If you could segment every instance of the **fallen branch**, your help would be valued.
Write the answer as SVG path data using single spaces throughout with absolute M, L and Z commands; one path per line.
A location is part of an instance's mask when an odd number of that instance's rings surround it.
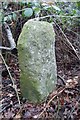
M 10 48 L 8 47 L 6 47 L 0 46 L 0 49 L 10 50 L 14 50 L 12 49 L 16 48 L 16 44 L 12 35 L 10 28 L 6 22 L 4 23 L 5 31 L 6 29 L 8 39 L 10 44 Z
M 12 49 L 16 48 L 16 44 L 12 35 L 10 28 L 6 22 L 4 24 L 6 32 L 7 32 L 7 36 L 11 46 L 11 50 Z

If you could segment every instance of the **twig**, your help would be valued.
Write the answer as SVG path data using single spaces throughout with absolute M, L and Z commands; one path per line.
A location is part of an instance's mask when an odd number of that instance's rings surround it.
M 27 9 L 25 8 L 20 10 L 14 11 L 6 14 L 4 15 L 9 15 L 15 13 L 21 12 Z
M 73 57 L 75 57 L 76 58 L 75 54 L 70 51 L 71 50 L 71 47 L 67 44 L 67 42 L 65 42 L 64 40 L 60 38 L 69 49 L 68 50 L 65 49 L 65 51 L 69 52 L 71 55 L 73 55 Z M 58 31 L 56 31 L 56 35 L 58 34 L 59 35 L 59 32 Z M 58 27 L 55 25 L 56 28 Z M 60 37 L 60 36 L 59 36 Z
M 1 113 L 8 107 L 13 106 L 13 108 L 15 104 L 16 106 L 17 102 L 16 102 L 12 104 L 10 104 L 8 105 L 3 108 L 0 112 Z
M 80 35 L 74 31 L 70 29 L 67 27 L 65 26 L 67 25 L 64 25 L 67 30 L 70 31 L 76 35 L 80 38 Z M 62 25 L 64 24 L 62 22 L 61 19 L 58 19 Z
M 71 47 L 79 60 L 80 60 L 80 58 L 77 53 L 75 48 L 74 47 L 65 34 L 61 28 L 56 22 L 55 20 L 55 23 L 59 28 L 65 38 L 65 39 L 67 42 Z
M 79 17 L 77 16 L 65 16 L 57 15 L 53 14 L 55 15 L 51 14 L 53 15 L 42 16 L 44 17 L 39 17 L 39 16 L 35 18 L 30 19 L 33 20 L 39 20 L 47 18 L 55 17 L 59 17 L 59 18 L 63 17 L 67 17 L 68 19 L 68 17 L 73 18 Z
M 66 17 L 69 18 L 67 17 L 73 18 L 80 17 L 75 15 L 74 16 L 70 16 L 62 15 L 46 15 L 48 16 L 39 17 L 39 19 L 41 19 L 49 17 Z M 11 12 L 6 15 L 10 15 L 11 14 L 20 12 L 26 10 L 26 8 L 12 12 Z M 32 19 L 36 19 L 38 18 L 34 18 Z
M 46 105 L 43 111 L 39 114 L 37 118 L 41 118 L 39 117 L 43 115 L 42 114 L 46 111 L 46 109 L 52 101 L 54 99 L 59 95 L 66 89 L 64 87 L 63 89 L 50 99 L 48 103 Z
M 64 86 L 65 84 L 66 86 L 65 80 L 59 75 L 56 76 L 61 79 Z
M 9 50 L 11 50 L 11 48 L 7 47 L 0 46 L 0 49 Z
M 80 38 L 80 35 L 74 31 L 70 29 L 68 27 L 67 28 L 65 24 L 64 27 L 69 31 L 70 31 L 76 35 Z M 62 22 L 61 19 L 58 19 L 62 25 L 64 24 Z
M 18 59 L 18 57 L 10 52 L 6 52 L 15 58 Z
M 9 69 L 8 65 L 6 63 L 4 58 L 0 52 L 1 59 L 3 60 L 3 61 L 7 70 L 11 80 L 13 84 L 13 87 L 16 93 L 19 104 L 20 106 L 20 99 L 18 94 L 17 89 L 15 85 L 14 81 L 10 72 Z

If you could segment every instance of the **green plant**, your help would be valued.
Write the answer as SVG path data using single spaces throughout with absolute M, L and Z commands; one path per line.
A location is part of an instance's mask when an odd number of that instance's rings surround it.
M 5 13 L 5 10 L 4 9 L 7 9 L 8 5 L 9 4 L 4 3 L 3 5 L 3 13 L 0 13 L 0 22 L 3 22 L 1 21 L 6 22 L 4 21 L 8 22 L 17 21 L 17 20 L 21 15 L 21 18 L 25 19 L 26 18 L 31 19 L 29 18 L 40 17 L 48 15 L 54 15 L 57 20 L 59 20 L 57 19 L 61 20 L 62 24 L 67 26 L 73 26 L 77 24 L 80 24 L 79 15 L 80 17 L 80 2 L 73 3 L 69 2 L 65 3 L 63 2 L 59 2 L 52 4 L 45 3 L 45 4 L 37 2 L 27 2 L 21 1 L 23 2 L 16 3 L 20 5 L 19 6 L 21 5 L 21 9 L 16 11 L 11 11 L 10 13 L 10 10 L 8 14 L 8 11 L 6 15 Z M 51 18 L 47 20 L 50 22 L 53 22 L 53 18 Z M 15 3 L 16 2 L 12 3 L 15 4 Z M 76 18 L 75 20 L 73 19 Z

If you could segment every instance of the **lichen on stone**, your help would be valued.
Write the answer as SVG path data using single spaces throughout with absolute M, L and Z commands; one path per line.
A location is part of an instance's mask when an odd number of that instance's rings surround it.
M 25 97 L 29 100 L 33 102 L 41 102 L 41 101 L 46 99 L 46 98 L 49 94 L 51 92 L 55 89 L 57 78 L 56 66 L 55 49 L 55 35 L 53 27 L 50 23 L 43 21 L 38 21 L 30 20 L 24 24 L 23 28 L 18 40 L 18 50 L 19 62 L 21 71 L 21 75 L 20 80 L 21 90 L 23 97 Z

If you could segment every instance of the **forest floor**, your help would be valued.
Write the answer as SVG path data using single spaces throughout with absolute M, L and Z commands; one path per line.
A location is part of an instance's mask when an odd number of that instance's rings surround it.
M 74 49 L 70 48 L 67 42 L 65 42 L 65 38 L 62 34 L 58 27 L 55 24 L 54 27 L 56 35 L 56 53 L 57 71 L 58 77 L 57 81 L 56 90 L 51 93 L 46 100 L 46 101 L 41 104 L 35 104 L 31 103 L 27 100 L 26 99 L 21 97 L 20 88 L 20 72 L 18 60 L 17 56 L 10 52 L 4 51 L 2 51 L 2 56 L 3 54 L 6 64 L 7 62 L 8 68 L 13 78 L 14 82 L 17 87 L 18 93 L 20 97 L 21 105 L 22 106 L 19 105 L 16 93 L 14 89 L 14 86 L 12 86 L 12 82 L 10 78 L 9 74 L 5 66 L 4 61 L 3 63 L 0 57 L 0 69 L 2 69 L 2 89 L 0 102 L 2 103 L 2 106 L 0 106 L 0 113 L 1 113 L 0 117 L 6 119 L 4 118 L 12 119 L 19 118 L 17 119 L 25 118 L 26 120 L 33 119 L 43 119 L 51 120 L 49 119 L 58 120 L 80 120 L 80 62 L 73 50 Z M 67 37 L 74 47 L 76 48 L 78 56 L 80 56 L 80 36 L 77 34 L 80 28 L 74 28 L 73 31 L 64 30 Z M 17 39 L 19 35 L 21 30 L 20 26 L 16 26 L 20 23 L 17 23 L 17 25 L 15 25 L 15 30 L 13 27 L 12 31 L 14 35 L 15 40 Z M 17 35 L 15 34 L 18 33 Z

